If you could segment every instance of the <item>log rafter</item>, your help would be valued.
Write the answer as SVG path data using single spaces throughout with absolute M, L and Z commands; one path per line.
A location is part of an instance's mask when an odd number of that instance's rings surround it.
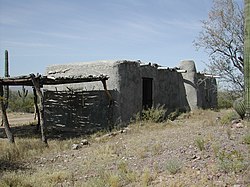
M 43 85 L 55 85 L 62 84 L 79 83 L 86 82 L 103 81 L 107 80 L 110 78 L 106 75 L 102 75 L 96 76 L 92 75 L 86 76 L 80 76 L 74 77 L 76 76 L 68 77 L 60 77 L 44 76 L 38 75 L 34 77 L 35 80 L 39 80 L 40 87 L 43 87 Z M 33 86 L 32 78 L 34 74 L 30 74 L 30 75 L 21 76 L 13 77 L 6 77 L 0 78 L 0 84 L 4 85 L 15 86 Z

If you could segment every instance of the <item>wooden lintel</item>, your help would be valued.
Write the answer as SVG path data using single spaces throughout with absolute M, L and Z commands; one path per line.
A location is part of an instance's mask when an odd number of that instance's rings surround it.
M 93 77 L 95 76 L 83 77 L 74 77 L 70 78 L 66 77 L 56 78 L 44 76 L 38 76 L 33 78 L 39 80 L 40 87 L 43 87 L 43 85 L 51 85 L 68 84 L 75 83 L 90 82 L 99 81 L 108 80 L 109 77 L 107 76 L 101 76 Z M 28 76 L 10 77 L 0 78 L 0 83 L 1 85 L 18 86 L 33 86 L 32 78 L 30 75 Z
M 44 85 L 50 85 L 67 84 L 76 83 L 89 82 L 93 82 L 97 81 L 108 80 L 108 78 L 103 78 L 95 77 L 91 78 L 88 77 L 84 78 L 58 78 L 54 79 L 46 78 L 42 79 L 41 82 Z

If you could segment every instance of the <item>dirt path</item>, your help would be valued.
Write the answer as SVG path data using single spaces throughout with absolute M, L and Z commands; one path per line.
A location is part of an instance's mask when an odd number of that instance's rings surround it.
M 7 113 L 8 119 L 11 126 L 13 126 L 27 124 L 34 122 L 35 122 L 34 118 L 34 114 L 32 113 L 16 113 L 10 112 L 12 113 Z M 2 115 L 0 113 L 0 120 L 2 120 L 2 116 L 1 118 Z

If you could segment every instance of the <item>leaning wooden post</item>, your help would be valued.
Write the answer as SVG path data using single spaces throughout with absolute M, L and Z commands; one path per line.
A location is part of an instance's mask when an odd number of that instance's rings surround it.
M 109 101 L 109 105 L 110 107 L 113 103 L 113 100 L 111 95 L 107 88 L 106 79 L 105 81 L 104 79 L 100 81 L 102 82 L 106 95 L 108 96 Z
M 113 120 L 113 102 L 114 102 L 112 97 L 110 93 L 107 88 L 107 84 L 105 79 L 102 79 L 101 81 L 103 85 L 105 92 L 109 100 L 109 110 L 108 115 L 109 113 L 108 120 L 108 124 L 110 132 L 114 127 Z
M 38 77 L 39 79 L 36 78 L 34 74 L 30 74 L 34 88 L 38 96 L 39 100 L 39 108 L 40 124 L 41 134 L 42 138 L 41 136 L 43 142 L 47 144 L 47 139 L 45 134 L 46 128 L 44 117 L 44 98 L 42 92 L 40 88 L 40 78 Z
M 11 131 L 8 120 L 5 106 L 4 105 L 3 89 L 3 85 L 1 83 L 0 88 L 0 104 L 2 115 L 2 119 L 5 130 L 5 132 L 10 143 L 15 143 L 14 141 L 14 137 Z
M 37 132 L 39 130 L 40 126 L 40 114 L 38 105 L 37 100 L 37 95 L 35 87 L 33 87 L 34 100 L 34 104 L 35 108 L 34 107 L 35 111 L 35 117 L 37 114 Z

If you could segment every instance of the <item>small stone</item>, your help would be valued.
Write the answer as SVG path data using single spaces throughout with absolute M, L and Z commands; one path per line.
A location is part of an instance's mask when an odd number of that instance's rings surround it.
M 236 128 L 243 128 L 244 127 L 242 123 L 237 123 L 236 126 Z
M 81 145 L 89 145 L 89 143 L 87 139 L 83 139 L 81 142 Z
M 79 145 L 77 144 L 73 144 L 72 146 L 72 150 L 76 150 L 79 149 Z
M 190 158 L 192 159 L 196 159 L 197 157 L 198 156 L 194 155 Z
M 241 122 L 241 120 L 239 119 L 235 119 L 237 120 L 232 120 L 231 124 L 233 125 Z
M 201 160 L 201 157 L 199 156 L 197 156 L 196 160 Z
M 96 141 L 98 142 L 102 140 L 101 139 L 100 137 L 96 137 L 95 140 Z
M 210 155 L 205 155 L 204 158 L 207 159 L 205 158 L 210 158 Z

